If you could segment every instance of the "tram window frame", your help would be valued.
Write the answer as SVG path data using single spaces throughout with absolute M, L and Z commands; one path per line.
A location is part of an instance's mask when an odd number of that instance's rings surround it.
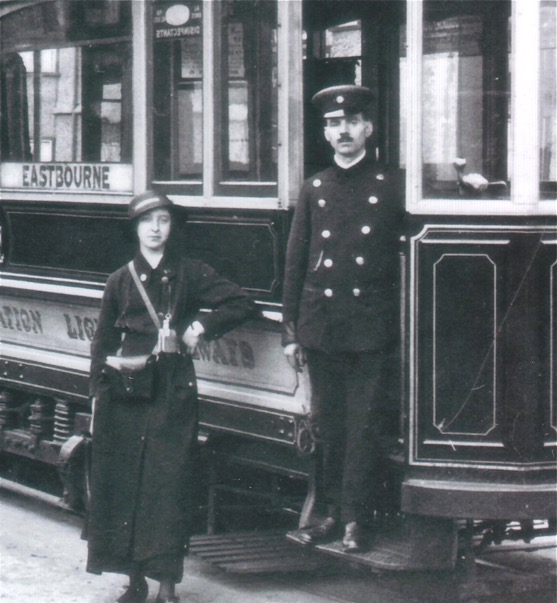
M 222 171 L 219 164 L 222 152 L 222 141 L 220 137 L 221 120 L 219 100 L 222 89 L 222 63 L 220 59 L 223 3 L 203 2 L 202 38 L 203 68 L 202 88 L 203 92 L 203 170 L 201 182 L 160 179 L 153 175 L 152 184 L 167 193 L 171 199 L 185 206 L 198 206 L 236 208 L 283 209 L 295 204 L 302 177 L 303 162 L 302 105 L 302 59 L 301 0 L 292 0 L 288 2 L 273 0 L 276 12 L 276 51 L 277 123 L 276 178 L 273 182 L 257 181 L 229 181 L 221 177 Z M 152 161 L 155 166 L 162 159 L 153 154 Z M 153 2 L 150 10 L 155 9 L 157 3 Z M 151 24 L 153 19 L 148 16 L 147 23 Z
M 202 97 L 201 104 L 201 131 L 200 149 L 192 147 L 192 154 L 202 153 L 199 170 L 181 174 L 181 152 L 182 126 L 180 106 L 184 99 L 184 92 L 199 90 L 203 96 L 203 64 L 199 67 L 199 73 L 184 73 L 184 64 L 188 45 L 191 49 L 192 42 L 200 40 L 201 60 L 204 53 L 204 29 L 202 24 L 200 33 L 185 37 L 155 39 L 153 46 L 153 59 L 154 67 L 152 75 L 153 87 L 153 148 L 152 152 L 153 170 L 153 182 L 170 193 L 175 190 L 192 195 L 201 195 L 203 176 L 203 116 L 205 109 Z M 156 19 L 162 18 L 158 13 L 166 10 L 168 4 L 154 1 L 152 9 Z M 195 162 L 190 165 L 195 169 Z
M 132 104 L 133 66 L 133 3 L 128 0 L 83 3 L 42 1 L 32 3 L 18 3 L 1 11 L 0 32 L 4 32 L 1 49 L 2 57 L 20 56 L 24 65 L 31 66 L 22 74 L 26 79 L 21 87 L 30 107 L 22 106 L 29 120 L 29 139 L 15 155 L 0 155 L 1 175 L 0 186 L 4 197 L 57 193 L 57 199 L 77 199 L 83 194 L 90 200 L 97 194 L 116 200 L 133 191 L 133 185 L 134 113 Z M 97 133 L 98 149 L 86 144 L 87 130 Z M 47 79 L 57 82 L 55 92 L 45 96 L 43 88 Z M 99 69 L 104 76 L 100 79 L 86 76 L 87 63 L 92 70 Z M 87 116 L 96 112 L 96 126 L 87 123 Z M 4 152 L 11 153 L 9 139 L 3 141 Z M 86 86 L 96 80 L 97 93 Z M 116 125 L 117 131 L 105 137 L 106 131 Z M 69 89 L 58 90 L 66 78 Z M 55 121 L 67 117 L 71 125 Z M 118 156 L 113 156 L 115 148 Z
M 507 141 L 509 149 L 510 198 L 502 199 L 484 193 L 480 198 L 434 198 L 426 196 L 423 185 L 422 124 L 423 63 L 424 31 L 424 0 L 407 3 L 407 91 L 405 107 L 406 119 L 406 206 L 409 213 L 439 215 L 556 215 L 555 188 L 551 199 L 540 191 L 539 170 L 539 46 L 540 32 L 539 24 L 541 0 L 515 0 L 510 3 L 511 41 L 512 50 L 509 58 L 510 84 L 510 117 L 512 126 Z M 532 54 L 532 48 L 538 50 Z

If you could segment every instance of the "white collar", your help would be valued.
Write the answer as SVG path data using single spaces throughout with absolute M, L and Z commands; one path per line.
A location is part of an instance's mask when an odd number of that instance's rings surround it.
M 336 154 L 335 153 L 334 158 L 335 163 L 342 169 L 348 169 L 355 165 L 364 159 L 367 150 L 363 149 L 361 153 L 356 157 L 349 161 L 340 158 L 343 157 Z

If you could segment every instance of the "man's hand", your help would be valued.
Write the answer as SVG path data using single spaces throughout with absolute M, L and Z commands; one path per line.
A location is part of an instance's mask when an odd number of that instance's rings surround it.
M 96 401 L 96 397 L 94 396 L 90 396 L 91 413 L 91 417 L 89 429 L 89 433 L 92 437 L 93 434 L 94 422 L 95 411 Z
M 305 352 L 303 348 L 300 344 L 296 343 L 292 343 L 285 346 L 284 353 L 289 364 L 292 368 L 298 372 L 302 372 L 302 368 L 306 363 L 306 359 Z
M 182 337 L 182 339 L 187 348 L 188 354 L 193 355 L 205 330 L 202 324 L 195 320 L 187 329 Z

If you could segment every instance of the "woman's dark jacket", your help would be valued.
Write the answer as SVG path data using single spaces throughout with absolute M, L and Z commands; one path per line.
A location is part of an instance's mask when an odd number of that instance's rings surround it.
M 87 531 L 89 544 L 88 571 L 98 573 L 103 571 L 128 572 L 132 564 L 143 563 L 146 574 L 156 579 L 169 574 L 178 582 L 181 578 L 181 569 L 191 530 L 190 523 L 193 489 L 193 463 L 197 440 L 198 411 L 196 381 L 191 357 L 185 354 L 168 355 L 157 363 L 155 394 L 150 402 L 126 401 L 113 397 L 103 369 L 106 356 L 114 355 L 121 346 L 123 356 L 150 354 L 157 340 L 158 332 L 126 265 L 109 277 L 103 298 L 98 326 L 92 346 L 90 392 L 95 400 L 91 488 L 92 492 Z M 197 319 L 205 328 L 205 338 L 215 339 L 256 313 L 254 304 L 240 287 L 221 277 L 211 268 L 200 261 L 185 259 L 167 252 L 156 269 L 152 269 L 139 252 L 134 259 L 136 270 L 161 320 L 166 313 L 171 313 L 171 328 L 175 329 L 180 339 L 188 325 Z M 200 313 L 201 308 L 213 311 Z

